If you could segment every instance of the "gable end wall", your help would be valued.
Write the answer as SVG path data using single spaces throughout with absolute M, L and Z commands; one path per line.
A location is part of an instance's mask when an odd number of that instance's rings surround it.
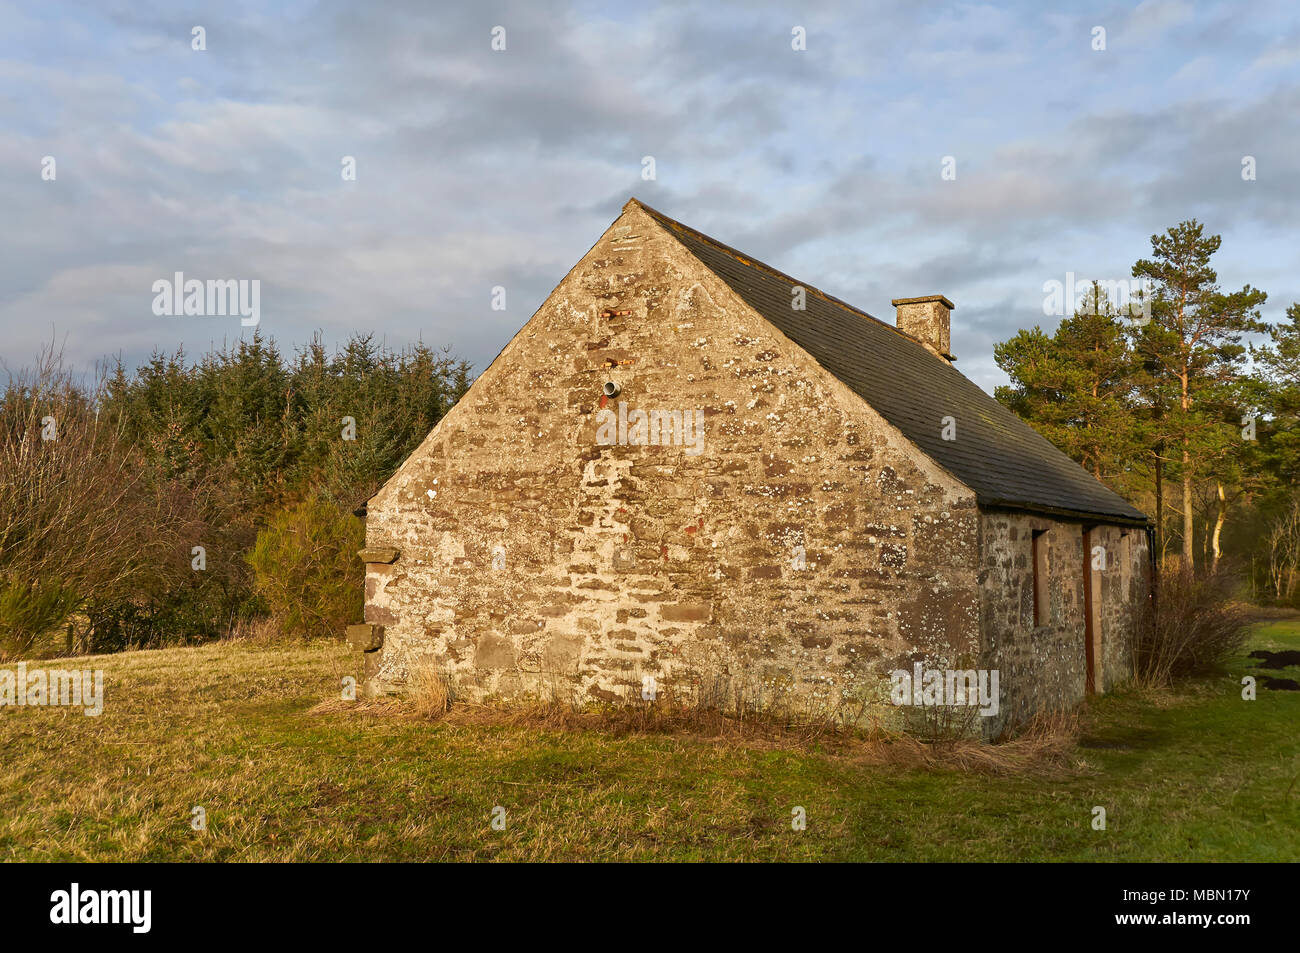
M 464 697 L 552 695 L 583 701 L 635 699 L 651 675 L 660 691 L 698 703 L 827 710 L 848 699 L 879 698 L 885 673 L 916 660 L 970 668 L 979 654 L 978 517 L 973 494 L 905 439 L 864 402 L 747 306 L 644 212 L 630 206 L 369 505 L 366 545 L 401 550 L 395 564 L 368 566 L 365 621 L 385 626 L 384 648 L 373 658 L 371 691 L 401 690 L 415 665 L 432 663 Z M 690 455 L 683 446 L 599 445 L 596 435 L 601 386 L 615 380 L 629 409 L 701 411 L 704 423 L 702 453 Z M 631 310 L 631 315 L 601 318 L 602 310 Z

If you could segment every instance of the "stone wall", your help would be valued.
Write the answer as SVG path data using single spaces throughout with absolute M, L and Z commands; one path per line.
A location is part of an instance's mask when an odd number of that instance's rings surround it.
M 847 388 L 742 302 L 640 209 L 630 205 L 368 507 L 367 548 L 399 550 L 396 562 L 367 566 L 366 621 L 383 627 L 383 649 L 369 654 L 370 691 L 401 690 L 414 664 L 435 663 L 463 696 L 558 695 L 563 698 L 615 700 L 638 696 L 650 675 L 660 692 L 704 703 L 827 710 L 846 698 L 879 697 L 886 672 L 920 659 L 970 667 L 978 656 L 978 515 L 972 492 L 930 461 Z M 700 445 L 649 445 L 601 441 L 602 408 L 617 413 L 621 401 L 631 422 L 635 411 L 681 411 L 703 420 Z M 606 381 L 621 388 L 615 399 L 601 399 Z
M 382 627 L 382 647 L 365 655 L 370 692 L 401 691 L 414 665 L 436 665 L 462 697 L 534 695 L 580 701 L 636 699 L 653 677 L 656 692 L 694 703 L 826 712 L 867 701 L 881 717 L 900 714 L 887 704 L 887 675 L 896 668 L 998 668 L 1001 712 L 981 725 L 988 737 L 1021 723 L 1037 710 L 1070 707 L 1084 697 L 1083 528 L 1077 523 L 978 509 L 972 492 L 927 458 L 851 391 L 749 308 L 639 208 L 630 205 L 368 507 L 367 551 L 366 606 L 367 640 Z M 1107 690 L 1129 677 L 1134 610 L 1146 596 L 1149 574 L 1144 531 L 1104 526 L 1091 530 L 1109 565 L 1097 576 L 1101 638 L 1100 689 Z M 1045 625 L 1033 625 L 1032 532 L 1049 530 L 1049 614 Z M 655 412 L 673 425 L 654 442 L 637 442 L 636 411 Z
M 986 650 L 982 665 L 999 670 L 1003 698 L 999 717 L 985 727 L 990 736 L 1016 726 L 1037 711 L 1067 709 L 1084 700 L 1086 669 L 1083 524 L 1027 514 L 985 510 L 981 518 L 981 637 Z M 1103 547 L 1106 568 L 1095 574 L 1095 616 L 1100 630 L 1096 690 L 1107 691 L 1131 678 L 1133 642 L 1138 614 L 1149 593 L 1150 571 L 1146 535 L 1143 529 L 1101 525 L 1090 527 L 1090 548 Z M 1047 531 L 1047 613 L 1042 625 L 1034 625 L 1033 532 Z M 1091 573 L 1093 553 L 1086 560 Z

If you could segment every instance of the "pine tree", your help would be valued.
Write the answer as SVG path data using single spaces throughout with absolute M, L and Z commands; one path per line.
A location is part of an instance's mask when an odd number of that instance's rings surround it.
M 1267 296 L 1246 284 L 1240 291 L 1222 294 L 1209 259 L 1220 249 L 1221 236 L 1206 236 L 1200 223 L 1191 219 L 1151 237 L 1152 258 L 1137 261 L 1131 274 L 1151 282 L 1151 322 L 1139 337 L 1139 351 L 1151 371 L 1152 402 L 1161 412 L 1161 424 L 1175 450 L 1182 487 L 1182 567 L 1189 572 L 1195 568 L 1193 486 L 1198 475 L 1206 469 L 1202 455 L 1224 452 L 1224 422 L 1215 412 L 1216 401 L 1221 405 L 1225 390 L 1242 371 L 1246 348 L 1241 342 L 1244 333 L 1264 331 L 1257 311 Z M 1173 400 L 1166 400 L 1165 384 L 1171 385 Z
M 995 360 L 1011 379 L 1011 385 L 997 388 L 996 398 L 1031 423 L 1053 443 L 1104 482 L 1127 485 L 1132 482 L 1131 461 L 1140 453 L 1141 429 L 1131 407 L 1135 370 L 1126 339 L 1126 331 L 1100 286 L 1094 285 L 1087 304 L 1061 323 L 1051 337 L 1037 327 L 1019 332 L 1014 338 L 995 346 Z
M 1275 474 L 1280 487 L 1290 490 L 1300 487 L 1300 302 L 1291 304 L 1286 313 L 1286 322 L 1270 327 L 1270 344 L 1253 351 L 1259 370 L 1260 387 L 1257 401 L 1270 417 L 1268 432 L 1269 465 Z

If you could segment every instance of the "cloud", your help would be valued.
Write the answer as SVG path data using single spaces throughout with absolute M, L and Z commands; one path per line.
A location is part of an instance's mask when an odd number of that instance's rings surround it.
M 1178 25 L 1188 22 L 1193 16 L 1192 4 L 1183 0 L 1145 0 L 1138 4 L 1125 24 L 1126 39 L 1149 41 L 1162 35 Z
M 0 208 L 0 325 L 8 364 L 27 362 L 54 329 L 82 365 L 121 350 L 128 361 L 184 343 L 191 352 L 242 332 L 215 319 L 156 319 L 149 310 L 151 281 L 179 270 L 194 276 L 262 279 L 264 326 L 284 344 L 371 330 L 396 345 L 420 337 L 485 366 L 632 196 L 888 320 L 890 297 L 942 291 L 958 304 L 953 335 L 963 368 L 985 387 L 997 383 L 991 344 L 1041 319 L 1041 283 L 1066 271 L 1122 277 L 1153 233 L 1194 214 L 1226 239 L 1218 267 L 1226 285 L 1272 277 L 1285 294 L 1300 262 L 1287 234 L 1300 182 L 1297 100 L 1295 12 L 1268 0 L 1251 19 L 1210 4 L 1151 2 L 1081 15 L 1026 3 L 919 6 L 761 3 L 708 5 L 532 4 L 520 0 L 430 9 L 416 0 L 361 8 L 338 0 L 288 4 L 272 13 L 239 1 L 193 17 L 148 0 L 128 5 L 4 7 L 7 52 L 0 60 Z M 1116 25 L 1108 51 L 1089 49 L 1093 21 Z M 207 29 L 207 51 L 190 49 L 191 19 Z M 508 288 L 508 312 L 487 307 L 492 286 Z M 1257 157 L 1257 181 L 1240 179 L 1241 155 Z M 490 50 L 492 26 L 506 26 L 507 51 Z M 57 157 L 57 181 L 40 179 L 42 156 Z M 806 27 L 808 50 L 790 49 L 792 26 Z M 939 177 L 943 156 L 956 157 L 957 180 Z M 357 181 L 341 179 L 342 156 L 355 157 Z M 654 156 L 657 179 L 641 179 L 645 155 Z

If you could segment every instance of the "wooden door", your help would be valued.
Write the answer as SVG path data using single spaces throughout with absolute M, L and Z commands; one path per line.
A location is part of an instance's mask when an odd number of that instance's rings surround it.
M 1095 575 L 1092 563 L 1092 532 L 1088 529 L 1083 530 L 1083 563 L 1082 567 L 1084 603 L 1085 675 L 1085 692 L 1092 695 L 1097 689 L 1095 638 L 1094 601 L 1097 597 L 1095 590 Z

